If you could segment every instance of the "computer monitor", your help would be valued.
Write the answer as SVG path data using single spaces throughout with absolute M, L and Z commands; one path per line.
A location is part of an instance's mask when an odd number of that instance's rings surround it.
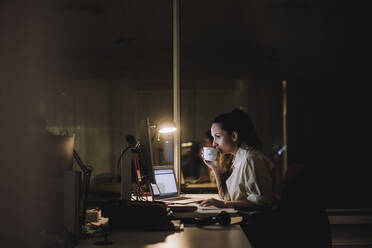
M 142 171 L 144 175 L 143 174 L 144 179 L 144 183 L 148 184 L 151 183 L 155 183 L 154 173 L 153 172 L 154 160 L 152 144 L 152 140 L 150 121 L 149 117 L 146 117 L 142 122 L 140 126 L 140 135 L 139 139 L 140 145 L 140 162 Z
M 127 156 L 123 156 L 123 159 L 119 158 L 119 162 L 121 165 L 121 199 L 129 201 L 132 199 L 132 182 L 136 181 L 138 185 L 145 186 L 143 185 L 149 186 L 150 183 L 155 182 L 153 171 L 153 157 L 151 137 L 151 132 L 150 121 L 148 117 L 139 120 L 137 131 L 134 140 L 135 140 L 131 146 L 131 153 Z M 143 189 L 140 186 L 139 189 Z

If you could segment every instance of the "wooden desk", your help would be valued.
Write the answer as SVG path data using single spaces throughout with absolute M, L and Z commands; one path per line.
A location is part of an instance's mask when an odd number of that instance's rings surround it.
M 165 232 L 113 232 L 108 238 L 109 242 L 113 240 L 114 244 L 106 247 L 115 248 L 121 248 L 125 247 L 132 248 L 210 248 L 224 248 L 228 247 L 241 248 L 250 248 L 252 247 L 241 228 L 238 224 L 232 225 L 227 227 L 223 227 L 218 224 L 212 225 L 202 227 L 190 226 L 185 226 L 183 231 L 173 233 Z M 93 248 L 100 247 L 93 244 L 94 242 L 103 240 L 102 236 L 101 238 L 89 238 L 81 242 L 76 248 Z

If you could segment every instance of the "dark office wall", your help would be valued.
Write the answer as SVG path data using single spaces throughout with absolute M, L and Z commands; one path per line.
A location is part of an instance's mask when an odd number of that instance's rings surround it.
M 43 152 L 40 148 L 42 143 L 42 135 L 39 131 L 42 124 L 35 115 L 37 107 L 36 100 L 40 94 L 40 89 L 48 76 L 53 60 L 47 54 L 48 49 L 44 34 L 45 26 L 42 20 L 43 13 L 38 7 L 37 1 L 33 2 L 21 1 L 2 1 L 0 5 L 0 28 L 2 35 L 0 41 L 0 96 L 0 135 L 1 139 L 0 150 L 0 159 L 1 171 L 0 175 L 1 193 L 1 211 L 4 221 L 1 227 L 1 247 L 43 247 L 40 243 L 41 217 L 39 201 L 42 189 L 40 176 L 42 172 L 40 156 Z
M 357 82 L 349 83 L 328 84 L 324 82 L 317 83 L 298 80 L 297 84 L 290 85 L 288 89 L 288 145 L 289 163 L 302 163 L 313 168 L 318 177 L 313 180 L 314 184 L 320 184 L 326 199 L 327 208 L 363 208 L 372 206 L 369 191 L 372 186 L 370 176 L 372 172 L 370 164 L 369 145 L 370 129 L 368 124 L 368 97 L 365 93 L 367 89 Z
M 369 191 L 372 186 L 371 180 L 369 178 L 372 173 L 369 154 L 370 132 L 369 118 L 370 92 L 368 85 L 371 80 L 368 70 L 369 62 L 365 34 L 367 24 L 366 17 L 363 13 L 361 1 L 357 1 L 350 6 L 344 2 L 338 2 L 333 5 L 328 20 L 338 20 L 327 33 L 322 48 L 323 55 L 317 63 L 317 67 L 308 68 L 306 73 L 298 74 L 288 79 L 288 152 L 290 163 L 300 162 L 313 168 L 319 178 L 314 178 L 314 184 L 321 184 L 328 208 L 364 208 L 372 206 L 372 200 Z

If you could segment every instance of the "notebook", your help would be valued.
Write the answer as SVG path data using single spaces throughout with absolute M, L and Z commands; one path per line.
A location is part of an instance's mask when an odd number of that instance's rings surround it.
M 179 204 L 186 204 L 190 203 L 201 202 L 204 198 L 189 197 L 184 195 L 181 195 L 178 189 L 174 172 L 174 168 L 164 168 L 154 167 L 154 172 L 155 184 L 150 184 L 151 188 L 152 194 L 154 201 L 160 201 L 168 203 Z

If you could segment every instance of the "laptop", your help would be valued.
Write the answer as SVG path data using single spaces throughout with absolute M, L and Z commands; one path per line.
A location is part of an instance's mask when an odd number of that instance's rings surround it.
M 181 195 L 178 189 L 175 176 L 174 169 L 167 167 L 166 168 L 162 167 L 154 167 L 154 173 L 155 183 L 150 183 L 153 199 L 155 201 L 159 201 L 167 203 L 177 204 L 181 204 L 196 203 L 201 202 L 204 198 L 188 197 L 190 196 Z

